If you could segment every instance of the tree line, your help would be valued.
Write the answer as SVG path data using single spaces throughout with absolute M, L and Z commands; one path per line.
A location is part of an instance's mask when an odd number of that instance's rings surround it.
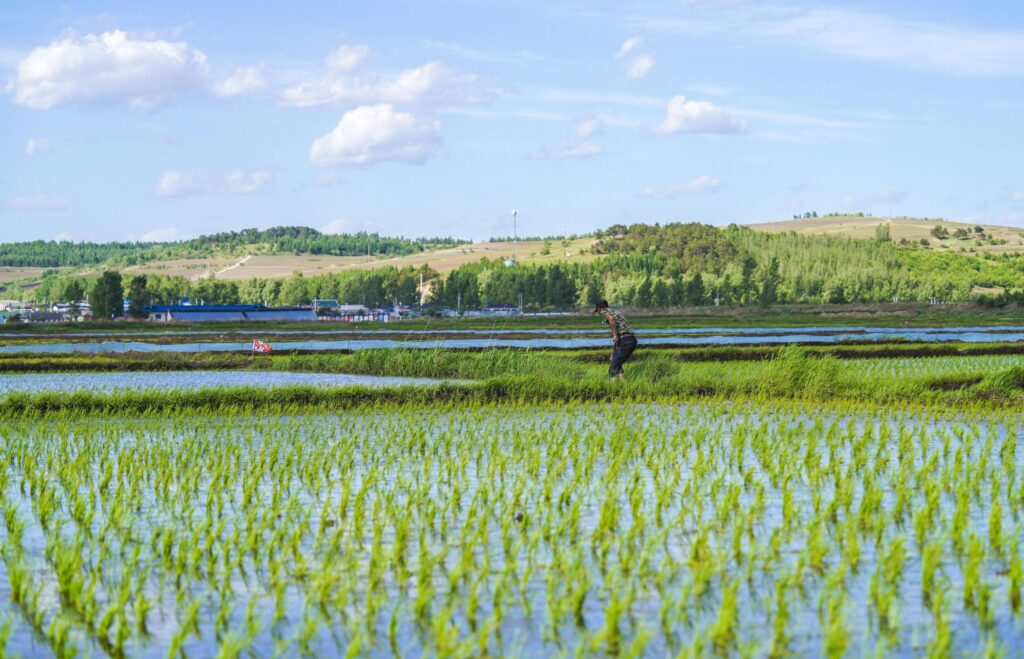
M 765 305 L 781 303 L 839 303 L 943 300 L 962 301 L 973 299 L 975 286 L 1005 289 L 1004 301 L 1024 290 L 1024 255 L 944 253 L 893 243 L 887 232 L 879 231 L 873 239 L 760 232 L 733 225 L 722 229 L 699 224 L 617 225 L 598 233 L 591 260 L 506 266 L 501 260 L 482 259 L 440 275 L 429 267 L 359 270 L 305 277 L 298 273 L 286 279 L 219 280 L 211 277 L 194 282 L 164 275 L 140 275 L 124 281 L 125 294 L 134 304 L 173 303 L 184 297 L 210 304 L 251 303 L 274 305 L 307 304 L 316 297 L 369 306 L 417 303 L 420 298 L 420 278 L 432 291 L 432 301 L 453 308 L 467 309 L 490 304 L 520 302 L 532 309 L 573 309 L 605 298 L 618 305 L 645 308 L 711 305 Z M 36 300 L 68 300 L 75 291 L 91 291 L 98 280 L 84 280 L 50 275 L 31 294 Z
M 62 267 L 106 264 L 110 266 L 121 267 L 161 260 L 236 255 L 244 253 L 275 254 L 309 254 L 343 256 L 370 255 L 397 256 L 411 254 L 438 247 L 453 246 L 467 242 L 459 239 L 441 237 L 412 239 L 380 236 L 376 233 L 325 234 L 309 227 L 274 227 L 266 230 L 250 229 L 218 233 L 178 242 L 121 242 L 101 243 L 62 241 L 35 241 L 12 243 L 0 243 L 0 265 L 22 267 Z

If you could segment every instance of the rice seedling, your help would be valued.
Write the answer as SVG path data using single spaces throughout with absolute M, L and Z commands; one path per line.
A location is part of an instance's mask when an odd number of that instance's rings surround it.
M 1024 571 L 1019 545 L 1024 504 L 1016 416 L 1004 410 L 882 407 L 866 400 L 760 399 L 679 403 L 594 400 L 606 390 L 580 385 L 557 390 L 570 398 L 544 401 L 559 385 L 540 383 L 535 394 L 494 403 L 489 397 L 522 385 L 505 379 L 421 402 L 404 393 L 259 392 L 248 404 L 240 391 L 197 406 L 189 396 L 81 398 L 43 414 L 41 399 L 23 399 L 0 427 L 0 580 L 10 585 L 0 635 L 7 651 L 27 654 L 36 642 L 53 654 L 208 656 L 419 654 L 467 656 L 508 654 L 747 655 L 906 653 L 925 647 L 932 656 L 984 652 L 1024 640 L 1017 625 Z M 849 370 L 791 355 L 773 371 L 806 393 L 832 396 Z M 925 636 L 912 648 L 911 629 Z M 82 409 L 119 414 L 76 415 Z M 259 402 L 259 415 L 241 407 Z

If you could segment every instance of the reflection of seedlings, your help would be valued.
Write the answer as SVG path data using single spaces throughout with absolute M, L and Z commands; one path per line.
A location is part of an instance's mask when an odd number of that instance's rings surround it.
M 1000 629 L 1021 609 L 1024 563 L 1017 545 L 1023 501 L 1015 421 L 999 411 L 963 412 L 954 419 L 937 410 L 879 409 L 868 403 L 720 402 L 680 405 L 623 402 L 546 404 L 509 403 L 387 403 L 375 398 L 338 416 L 315 413 L 280 393 L 280 414 L 139 412 L 111 417 L 57 415 L 10 419 L 0 431 L 1 576 L 10 585 L 10 615 L 0 621 L 5 652 L 31 653 L 32 638 L 53 655 L 110 654 L 420 654 L 459 656 L 574 653 L 637 656 L 670 654 L 845 655 L 888 650 L 946 656 L 1000 649 Z M 474 362 L 489 370 L 505 358 L 496 354 Z

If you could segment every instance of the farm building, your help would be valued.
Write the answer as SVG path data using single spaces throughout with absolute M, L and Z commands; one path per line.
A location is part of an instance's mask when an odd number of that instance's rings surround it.
M 314 311 L 308 308 L 271 308 L 258 305 L 157 305 L 144 308 L 148 320 L 156 322 L 213 322 L 276 321 L 314 321 L 318 319 Z
M 467 310 L 462 315 L 476 317 L 501 317 L 522 315 L 523 311 L 520 306 L 512 304 L 490 304 L 481 309 Z
M 334 299 L 314 299 L 312 302 L 312 309 L 318 313 L 328 313 L 340 307 L 338 300 Z
M 23 318 L 27 318 L 28 322 L 39 323 L 55 323 L 64 322 L 66 319 L 64 313 L 40 311 L 32 311 L 27 316 L 23 316 Z

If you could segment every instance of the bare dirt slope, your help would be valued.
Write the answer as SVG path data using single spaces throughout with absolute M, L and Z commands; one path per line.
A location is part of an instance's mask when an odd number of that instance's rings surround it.
M 208 263 L 152 263 L 130 268 L 126 272 L 147 273 L 180 274 L 194 280 L 213 275 L 220 280 L 241 280 L 255 278 L 286 278 L 296 272 L 309 276 L 359 269 L 371 269 L 391 266 L 399 268 L 408 266 L 417 267 L 425 264 L 442 273 L 483 258 L 494 259 L 514 258 L 523 263 L 541 263 L 580 260 L 592 258 L 590 254 L 580 254 L 594 243 L 594 239 L 577 239 L 564 248 L 559 240 L 551 241 L 546 255 L 541 253 L 546 247 L 543 241 L 524 241 L 515 246 L 511 243 L 479 243 L 391 258 L 357 256 L 303 255 L 253 255 L 233 260 L 212 260 Z
M 557 261 L 578 262 L 594 258 L 588 251 L 596 241 L 591 238 L 579 238 L 564 246 L 560 240 L 544 241 L 520 241 L 516 246 L 509 242 L 494 242 L 476 243 L 393 258 L 302 254 L 290 255 L 270 255 L 250 254 L 234 258 L 184 259 L 151 262 L 119 269 L 126 276 L 141 274 L 158 274 L 184 277 L 194 282 L 211 276 L 223 280 L 242 280 L 254 278 L 286 278 L 297 272 L 310 276 L 357 269 L 371 269 L 391 266 L 400 268 L 410 266 L 415 268 L 425 264 L 442 273 L 481 259 L 504 259 L 513 258 L 522 263 L 552 263 Z M 44 269 L 0 266 L 0 283 L 39 277 Z M 83 276 L 95 275 L 105 268 L 98 266 L 86 268 L 60 268 L 65 274 L 74 272 Z
M 29 267 L 0 266 L 0 283 L 8 282 L 31 278 L 39 277 L 44 270 L 43 268 Z

